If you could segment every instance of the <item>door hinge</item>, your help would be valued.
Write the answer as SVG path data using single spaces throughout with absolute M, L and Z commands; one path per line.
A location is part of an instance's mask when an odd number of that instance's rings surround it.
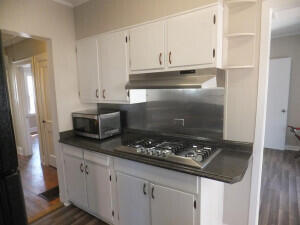
M 126 43 L 128 42 L 128 38 L 127 35 L 125 39 Z
M 197 206 L 196 201 L 197 200 L 194 200 L 194 208 L 195 210 Z
M 112 216 L 114 217 L 114 209 L 112 212 Z
M 213 58 L 215 58 L 215 49 L 213 49 Z
M 130 35 L 128 35 L 128 39 L 130 42 Z
M 116 181 L 117 183 L 117 174 L 115 179 Z
M 77 48 L 76 46 L 75 51 L 77 54 Z
M 119 219 L 119 212 L 118 214 L 118 221 Z
M 111 181 L 112 181 L 112 177 L 111 174 L 109 178 L 110 180 Z
M 216 15 L 214 13 L 213 19 L 213 23 L 216 24 Z
M 80 98 L 80 90 L 78 93 L 78 94 Z

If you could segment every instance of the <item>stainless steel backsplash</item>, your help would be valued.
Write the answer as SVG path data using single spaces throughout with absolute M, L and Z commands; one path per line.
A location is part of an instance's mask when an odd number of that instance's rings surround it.
M 129 105 L 125 104 L 98 104 L 98 108 L 102 108 L 119 109 L 122 113 L 122 127 L 146 130 L 189 135 L 200 137 L 217 138 L 222 140 L 223 134 L 224 102 L 224 88 L 216 88 L 214 89 L 165 89 L 147 90 L 147 103 L 142 103 Z

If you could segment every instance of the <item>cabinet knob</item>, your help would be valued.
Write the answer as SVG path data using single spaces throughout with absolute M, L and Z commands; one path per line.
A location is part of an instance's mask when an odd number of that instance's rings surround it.
M 84 172 L 83 163 L 81 163 L 80 166 L 80 171 L 83 173 Z
M 160 53 L 159 56 L 159 64 L 162 65 L 162 53 Z
M 105 89 L 103 89 L 102 94 L 103 99 L 105 99 L 106 98 L 105 93 Z
M 99 89 L 96 89 L 96 98 L 99 98 Z
M 169 64 L 172 64 L 172 62 L 171 58 L 172 54 L 170 50 L 169 55 Z
M 88 165 L 85 166 L 85 171 L 87 175 L 89 174 Z
M 151 194 L 152 192 L 151 196 L 152 194 L 152 199 L 154 199 L 155 198 L 154 193 L 154 187 L 152 187 L 152 190 Z
M 146 183 L 144 183 L 143 187 L 143 191 L 144 195 L 147 195 L 146 188 Z

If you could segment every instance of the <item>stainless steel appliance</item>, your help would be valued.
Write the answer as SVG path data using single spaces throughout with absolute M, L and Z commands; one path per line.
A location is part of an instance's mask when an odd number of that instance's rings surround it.
M 173 162 L 191 167 L 203 168 L 213 159 L 221 152 L 221 148 L 213 144 L 196 140 L 192 140 L 180 138 L 173 139 L 168 138 L 164 136 L 159 137 L 141 137 L 131 140 L 127 143 L 123 145 L 116 148 L 116 150 L 125 153 L 139 155 L 145 157 L 149 157 L 154 159 L 168 161 Z
M 89 137 L 97 139 L 102 139 L 110 137 L 121 133 L 120 111 L 113 110 L 107 109 L 102 110 L 88 110 L 76 112 L 72 113 L 73 127 L 75 134 L 82 136 Z

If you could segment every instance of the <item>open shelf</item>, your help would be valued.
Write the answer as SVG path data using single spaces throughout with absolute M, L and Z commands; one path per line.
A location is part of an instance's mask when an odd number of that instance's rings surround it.
M 232 5 L 232 6 L 237 5 L 243 5 L 254 4 L 258 1 L 256 0 L 227 0 L 229 1 L 225 1 L 223 2 L 229 6 Z
M 254 68 L 254 65 L 237 65 L 235 66 L 232 65 L 228 66 L 224 66 L 225 71 L 226 70 L 237 69 L 250 69 Z
M 255 35 L 255 33 L 228 33 L 230 34 L 225 34 L 225 37 L 230 38 L 246 37 L 254 37 Z

